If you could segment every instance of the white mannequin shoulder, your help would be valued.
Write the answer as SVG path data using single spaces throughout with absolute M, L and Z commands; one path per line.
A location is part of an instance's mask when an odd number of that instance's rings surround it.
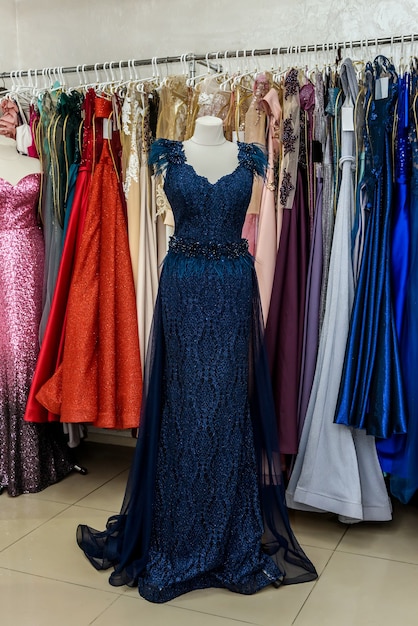
M 220 178 L 233 172 L 239 166 L 238 153 L 238 146 L 234 143 L 230 142 L 226 140 L 223 132 L 223 124 L 221 119 L 213 116 L 205 116 L 197 119 L 193 136 L 188 140 L 183 143 L 186 160 L 188 164 L 192 166 L 196 173 L 201 176 L 207 178 L 210 183 L 216 183 Z
M 41 173 L 41 165 L 38 159 L 21 155 L 17 152 L 16 143 L 13 139 L 0 135 L 0 178 L 7 181 L 13 185 L 16 185 L 23 177 L 36 173 Z

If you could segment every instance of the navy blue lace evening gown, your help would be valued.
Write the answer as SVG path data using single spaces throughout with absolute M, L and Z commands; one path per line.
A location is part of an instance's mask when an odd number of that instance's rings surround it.
M 153 144 L 151 158 L 158 173 L 165 173 L 164 188 L 175 215 L 176 233 L 171 239 L 161 276 L 146 366 L 145 392 L 139 437 L 121 513 L 110 518 L 105 531 L 100 532 L 81 524 L 76 534 L 79 545 L 97 569 L 113 567 L 110 584 L 137 586 L 141 595 L 152 602 L 164 602 L 191 590 L 209 587 L 222 587 L 249 595 L 270 584 L 303 582 L 316 578 L 316 572 L 292 533 L 285 505 L 273 403 L 263 344 L 260 303 L 253 261 L 240 235 L 251 195 L 254 175 L 263 175 L 267 163 L 262 150 L 251 144 L 238 144 L 238 168 L 213 184 L 188 165 L 181 142 L 160 139 Z

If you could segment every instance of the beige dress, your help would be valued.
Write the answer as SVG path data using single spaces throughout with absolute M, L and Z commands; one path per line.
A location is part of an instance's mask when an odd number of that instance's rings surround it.
M 253 97 L 245 117 L 244 141 L 247 143 L 256 143 L 266 147 L 266 116 L 265 109 L 261 105 L 262 98 L 266 95 L 270 87 L 270 79 L 264 74 L 260 74 L 254 82 L 253 93 Z M 243 238 L 247 239 L 249 243 L 249 250 L 252 256 L 256 257 L 260 206 L 264 183 L 262 177 L 254 177 L 252 196 L 247 212 L 242 233 Z
M 155 205 L 152 200 L 152 185 L 148 158 L 149 142 L 148 119 L 149 111 L 148 107 L 147 84 L 143 85 L 144 92 L 139 92 L 133 83 L 128 89 L 122 109 L 122 136 L 124 171 L 124 189 L 127 207 L 129 245 L 135 285 L 139 339 L 142 369 L 144 369 L 148 339 L 152 321 L 154 305 L 158 287 L 157 234 L 156 230 Z
M 191 124 L 191 104 L 192 90 L 187 83 L 187 75 L 167 77 L 160 89 L 159 109 L 156 134 L 156 138 L 163 138 L 173 140 L 182 141 L 187 138 Z M 169 203 L 164 193 L 162 180 L 158 178 L 152 181 L 157 219 L 157 251 L 158 267 L 160 267 L 167 252 L 169 238 L 174 232 L 174 217 Z
M 275 271 L 277 247 L 277 234 L 282 226 L 277 224 L 276 213 L 276 193 L 275 174 L 279 153 L 279 132 L 282 111 L 277 90 L 273 86 L 263 99 L 262 104 L 268 117 L 268 133 L 267 137 L 268 155 L 268 168 L 262 192 L 259 221 L 255 269 L 257 273 L 264 321 L 267 322 Z

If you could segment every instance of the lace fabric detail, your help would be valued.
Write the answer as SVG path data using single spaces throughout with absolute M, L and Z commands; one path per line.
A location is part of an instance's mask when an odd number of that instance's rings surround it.
M 187 76 L 168 76 L 160 88 L 160 94 L 158 120 L 156 132 L 157 138 L 166 138 L 174 140 L 183 140 L 186 135 L 188 115 L 189 115 L 189 104 L 190 90 L 187 84 Z
M 286 206 L 289 195 L 294 190 L 294 186 L 291 182 L 291 174 L 284 169 L 281 182 L 279 194 L 280 194 L 280 202 L 282 206 Z
M 299 92 L 298 71 L 294 68 L 288 72 L 285 81 L 285 101 L 292 96 L 294 96 Z
M 132 181 L 139 183 L 139 178 L 140 162 L 138 148 L 138 130 L 141 128 L 140 119 L 144 112 L 140 105 L 138 98 L 139 94 L 137 93 L 134 85 L 131 85 L 125 98 L 122 108 L 122 121 L 123 133 L 130 138 L 127 165 L 123 185 L 123 189 L 126 197 L 128 197 L 129 191 Z
M 298 137 L 293 133 L 293 128 L 292 117 L 290 114 L 290 117 L 284 120 L 283 125 L 283 147 L 285 156 L 291 152 L 295 152 L 295 143 Z
M 298 73 L 296 69 L 291 69 L 288 73 L 284 82 L 285 94 L 283 102 L 283 122 L 282 133 L 283 153 L 280 162 L 279 187 L 279 201 L 282 208 L 292 209 L 296 185 L 298 165 L 298 159 L 300 158 L 301 144 L 301 112 L 303 117 L 305 112 L 301 111 L 299 92 Z
M 197 109 L 197 118 L 208 115 L 215 116 L 223 120 L 226 118 L 230 101 L 230 93 L 220 89 L 220 84 L 218 76 L 209 76 L 201 81 L 195 88 L 194 105 Z

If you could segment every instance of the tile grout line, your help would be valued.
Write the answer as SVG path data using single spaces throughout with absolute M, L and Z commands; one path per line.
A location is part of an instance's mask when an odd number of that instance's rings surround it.
M 42 521 L 41 523 L 30 530 L 23 534 L 17 539 L 13 541 L 9 544 L 0 550 L 0 554 L 7 550 L 22 540 L 26 538 L 46 524 L 50 522 L 69 509 L 74 505 L 70 504 L 65 505 L 65 503 L 53 501 L 49 500 L 50 503 L 63 505 L 64 507 L 63 509 L 46 520 Z M 47 502 L 44 499 L 43 502 Z
M 292 626 L 296 623 L 299 616 L 305 605 L 318 584 L 321 578 L 329 564 L 330 561 L 337 551 L 337 549 L 348 531 L 349 527 L 347 526 L 344 530 L 336 544 L 334 548 L 329 552 L 331 552 L 325 566 L 315 582 L 311 590 L 305 599 L 292 622 Z M 309 546 L 312 547 L 318 548 L 318 546 Z
M 376 559 L 390 562 L 414 566 L 418 567 L 418 562 L 413 562 L 401 560 L 395 558 L 391 558 L 387 556 L 374 555 L 340 549 L 337 554 L 345 554 L 367 558 L 372 559 Z
M 121 596 L 116 596 L 113 602 L 110 603 L 108 607 L 107 607 L 97 615 L 96 616 L 90 623 L 89 621 L 89 626 L 91 626 L 95 624 L 100 617 L 101 617 L 117 602 L 120 597 L 123 597 L 123 594 L 119 595 Z
M 292 622 L 292 626 L 296 624 L 298 618 L 301 612 L 305 606 L 308 600 L 318 584 L 321 578 L 329 564 L 330 561 L 334 555 L 336 551 L 336 547 L 334 550 L 330 551 L 331 552 L 323 569 L 320 575 L 319 575 L 312 588 L 303 602 L 301 607 L 299 609 L 293 621 Z
M 113 596 L 120 597 L 124 597 L 126 592 L 124 590 L 123 592 L 109 591 L 101 589 L 88 585 L 71 581 L 59 579 L 55 577 L 50 579 L 50 577 L 13 568 L 12 567 L 0 566 L 0 571 L 3 570 L 9 572 L 17 573 L 22 575 L 36 578 L 41 580 L 45 580 L 51 582 L 57 582 L 57 583 L 90 590 L 99 592 L 112 594 Z
M 165 605 L 167 609 L 172 608 L 187 611 L 192 613 L 214 617 L 231 621 L 235 622 L 238 624 L 246 624 L 249 626 L 260 626 L 252 622 L 245 621 L 227 616 L 214 613 L 208 613 L 207 611 L 203 611 L 186 607 L 173 603 L 169 605 Z

